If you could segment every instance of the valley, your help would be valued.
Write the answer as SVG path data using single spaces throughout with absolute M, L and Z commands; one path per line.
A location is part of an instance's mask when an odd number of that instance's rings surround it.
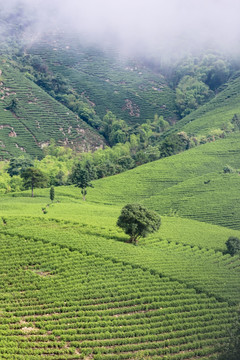
M 35 13 L 27 1 L 3 7 L 0 17 L 0 323 L 0 359 L 19 360 L 185 360 L 239 360 L 240 246 L 240 67 L 239 55 L 208 47 L 200 51 L 186 51 L 184 55 L 169 58 L 155 48 L 150 53 L 141 43 L 141 51 L 129 50 L 109 41 L 91 41 L 90 33 L 74 30 L 58 21 L 57 13 L 45 22 L 44 8 Z M 125 204 L 139 204 L 161 218 L 161 227 L 144 231 L 136 245 L 130 242 L 129 233 L 116 224 Z M 228 239 L 235 241 L 235 248 L 229 251 Z M 146 227 L 135 214 L 136 224 Z

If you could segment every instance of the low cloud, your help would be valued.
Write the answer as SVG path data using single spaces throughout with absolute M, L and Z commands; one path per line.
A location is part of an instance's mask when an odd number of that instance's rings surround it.
M 234 52 L 238 51 L 240 40 L 240 26 L 239 22 L 240 4 L 239 0 L 204 0 L 200 1 L 190 0 L 85 0 L 50 0 L 11 0 L 1 5 L 2 11 L 10 12 L 22 3 L 26 14 L 34 19 L 34 29 L 40 32 L 47 32 L 53 26 L 72 32 L 77 33 L 86 41 L 102 44 L 109 44 L 117 46 L 122 50 L 128 52 L 138 52 L 146 55 L 159 54 L 167 54 L 171 56 L 180 55 L 186 52 L 201 49 L 205 47 L 214 48 L 221 51 Z

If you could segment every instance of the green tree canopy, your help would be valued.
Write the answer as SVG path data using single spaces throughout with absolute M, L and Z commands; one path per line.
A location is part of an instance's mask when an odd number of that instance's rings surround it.
M 32 198 L 34 195 L 34 188 L 44 187 L 47 185 L 48 179 L 44 173 L 40 170 L 33 167 L 31 167 L 22 172 L 21 177 L 23 178 L 24 182 L 24 186 L 27 190 L 27 188 L 31 188 L 32 192 Z
M 15 157 L 10 160 L 8 169 L 7 170 L 8 173 L 11 177 L 15 175 L 19 175 L 28 168 L 33 166 L 33 161 L 29 158 L 22 156 L 20 157 Z
M 210 97 L 212 93 L 208 86 L 201 81 L 188 75 L 182 78 L 178 85 L 176 89 L 176 103 L 179 109 L 181 117 L 183 117 L 187 115 L 194 110 L 195 110 L 201 105 L 205 103 Z
M 87 187 L 93 187 L 92 183 L 91 185 L 91 180 L 89 172 L 84 168 L 82 168 L 81 163 L 77 163 L 73 169 L 72 173 L 70 177 L 71 180 L 74 185 L 75 183 L 75 186 L 81 188 L 81 192 L 83 196 L 83 200 L 85 200 L 87 192 Z
M 160 145 L 159 149 L 160 151 L 161 157 L 165 157 L 173 155 L 185 150 L 189 148 L 190 144 L 189 139 L 186 133 L 182 132 L 181 133 L 175 134 L 175 133 L 170 135 L 166 137 Z
M 55 191 L 54 186 L 51 186 L 50 191 L 50 200 L 53 201 L 54 201 L 55 195 Z
M 147 209 L 139 204 L 128 204 L 123 207 L 120 215 L 117 221 L 117 226 L 123 229 L 126 234 L 130 236 L 130 243 L 137 244 L 139 237 L 146 237 L 147 235 L 156 231 L 159 229 L 161 223 L 161 219 L 159 215 L 155 212 Z
M 231 236 L 231 238 L 230 236 L 226 243 L 227 249 L 229 254 L 233 256 L 238 253 L 240 253 L 240 239 L 236 237 Z

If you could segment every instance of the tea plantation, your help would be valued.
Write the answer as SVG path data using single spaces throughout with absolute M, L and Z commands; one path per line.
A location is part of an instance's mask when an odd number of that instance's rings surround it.
M 228 204 L 239 196 L 238 173 L 222 173 L 225 163 L 238 168 L 238 136 L 229 138 L 203 145 L 184 153 L 145 165 L 122 174 L 94 182 L 94 188 L 89 190 L 86 202 L 82 200 L 80 190 L 72 186 L 56 187 L 56 197 L 54 203 L 49 203 L 49 189 L 36 189 L 34 198 L 29 197 L 29 191 L 1 196 L 0 209 L 1 214 L 0 231 L 0 279 L 2 291 L 0 296 L 1 322 L 0 358 L 5 359 L 93 359 L 161 359 L 170 360 L 217 359 L 219 348 L 227 339 L 240 302 L 240 284 L 239 280 L 240 260 L 238 255 L 232 257 L 226 253 L 225 243 L 229 236 L 240 236 L 237 217 L 224 215 Z M 145 203 L 162 214 L 169 212 L 168 216 L 162 216 L 162 225 L 158 232 L 140 241 L 139 247 L 126 243 L 126 235 L 115 225 L 123 204 L 136 201 Z M 178 204 L 180 210 L 188 219 L 176 215 L 174 204 Z M 219 201 L 220 191 L 224 189 L 223 195 Z M 43 214 L 42 207 L 47 208 L 47 213 Z
M 147 164 L 116 176 L 100 180 L 95 184 L 96 190 L 89 189 L 89 194 L 91 201 L 99 203 L 116 204 L 124 204 L 127 202 L 140 202 L 163 215 L 176 215 L 180 216 L 229 227 L 233 229 L 239 229 L 240 207 L 239 208 L 240 186 L 240 178 L 237 171 L 240 167 L 240 160 L 239 134 L 237 133 L 225 139 L 221 139 L 211 143 L 204 144 L 198 147 L 171 157 L 166 158 Z M 228 165 L 237 170 L 232 173 L 224 173 L 224 168 Z
M 1 272 L 5 273 L 3 292 L 1 296 L 2 319 L 1 324 L 1 356 L 5 359 L 39 359 L 43 357 L 50 359 L 120 359 L 143 358 L 189 359 L 196 356 L 202 357 L 214 355 L 214 345 L 224 340 L 224 328 L 229 326 L 233 315 L 227 302 L 221 302 L 203 293 L 198 294 L 194 289 L 188 288 L 183 284 L 145 269 L 118 261 L 113 261 L 100 256 L 88 255 L 63 247 L 40 241 L 27 240 L 23 237 L 1 236 L 1 257 L 11 259 L 6 265 L 1 267 Z
M 172 64 L 152 58 L 138 56 L 131 58 L 105 44 L 102 48 L 91 45 L 83 36 L 70 34 L 65 26 L 55 24 L 55 14 L 51 14 L 52 23 L 47 34 L 38 34 L 38 26 L 29 12 L 23 13 L 25 1 L 11 13 L 0 12 L 1 47 L 0 52 L 0 161 L 1 177 L 7 176 L 0 193 L 0 360 L 198 360 L 217 360 L 232 331 L 232 327 L 239 315 L 240 295 L 240 253 L 231 256 L 227 251 L 226 242 L 230 237 L 240 238 L 240 77 L 238 62 L 220 54 L 208 52 Z M 55 198 L 49 198 L 49 188 L 34 189 L 34 198 L 29 191 L 10 192 L 23 188 L 20 176 L 14 178 L 12 186 L 8 186 L 12 179 L 7 172 L 6 160 L 25 154 L 37 163 L 50 143 L 49 152 L 43 163 L 49 172 L 49 185 L 54 185 Z M 137 246 L 130 243 L 128 237 L 116 224 L 122 208 L 127 203 L 139 203 L 161 215 L 161 225 L 159 230 L 140 240 Z M 74 184 L 71 168 L 76 163 L 82 174 L 93 169 L 91 179 L 86 179 L 87 187 L 86 202 L 82 198 L 81 189 L 69 184 Z M 107 144 L 126 147 L 117 157 L 105 158 L 101 153 L 97 162 L 92 167 L 90 152 L 103 147 Z M 59 145 L 71 147 L 74 152 L 54 146 L 52 139 Z M 107 166 L 120 174 L 108 177 Z M 106 172 L 100 172 L 105 165 Z
M 20 155 L 27 153 L 33 156 L 42 156 L 42 148 L 53 138 L 61 144 L 84 150 L 89 149 L 95 149 L 99 146 L 104 143 L 103 139 L 83 121 L 69 110 L 55 100 L 30 80 L 26 78 L 23 74 L 8 61 L 2 59 L 0 66 L 2 82 L 0 86 L 0 91 L 1 95 L 0 102 L 0 112 L 1 116 L 0 133 L 1 148 L 0 155 L 3 160 L 12 156 Z M 13 98 L 16 98 L 16 109 L 13 111 L 7 110 Z
M 85 46 L 79 43 L 79 38 L 74 38 L 74 35 L 65 34 L 60 37 L 54 37 L 51 44 L 51 40 L 38 42 L 28 49 L 28 53 L 32 55 L 39 56 L 43 59 L 54 74 L 60 74 L 66 78 L 70 84 L 78 94 L 83 94 L 89 101 L 93 105 L 96 112 L 101 118 L 106 114 L 107 110 L 111 110 L 117 117 L 125 120 L 129 123 L 135 124 L 144 122 L 148 119 L 153 119 L 155 114 L 162 115 L 165 119 L 170 120 L 176 119 L 175 93 L 169 86 L 163 75 L 154 72 L 150 70 L 139 61 L 129 59 L 111 48 L 106 48 L 104 51 L 92 46 Z
M 238 71 L 220 90 L 213 99 L 189 115 L 177 122 L 175 127 L 170 129 L 168 133 L 164 134 L 164 136 L 173 132 L 184 131 L 188 134 L 196 136 L 199 135 L 213 135 L 220 131 L 224 131 L 228 132 L 232 128 L 231 121 L 234 115 L 240 113 L 240 108 L 239 104 L 240 96 L 240 80 L 239 82 L 240 75 Z

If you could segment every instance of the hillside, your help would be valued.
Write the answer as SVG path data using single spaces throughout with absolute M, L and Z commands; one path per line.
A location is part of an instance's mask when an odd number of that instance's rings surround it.
M 0 88 L 1 94 L 0 105 L 1 127 L 0 133 L 1 143 L 1 152 L 0 156 L 5 159 L 14 156 L 20 155 L 25 152 L 33 156 L 42 156 L 42 148 L 48 144 L 52 137 L 61 144 L 66 145 L 83 151 L 98 148 L 104 144 L 104 140 L 101 136 L 77 116 L 55 100 L 30 80 L 26 78 L 23 74 L 8 61 L 3 58 L 0 65 L 1 73 L 1 83 Z M 13 98 L 16 99 L 16 109 L 13 111 L 5 109 L 10 105 Z
M 169 86 L 163 75 L 155 73 L 135 59 L 132 59 L 119 53 L 115 49 L 107 48 L 103 50 L 97 47 L 83 45 L 79 39 L 67 34 L 61 34 L 59 37 L 55 36 L 52 40 L 48 38 L 48 42 L 39 42 L 27 47 L 26 52 L 27 54 L 39 56 L 45 63 L 53 74 L 62 75 L 78 94 L 83 94 L 93 106 L 97 114 L 102 118 L 106 115 L 107 110 L 111 111 L 119 118 L 124 120 L 133 125 L 145 122 L 148 119 L 153 119 L 155 114 L 161 115 L 170 122 L 176 121 L 175 93 Z
M 174 127 L 164 134 L 164 137 L 174 132 L 185 131 L 190 136 L 201 136 L 199 135 L 208 136 L 217 136 L 223 132 L 227 133 L 232 130 L 233 126 L 231 122 L 235 114 L 240 114 L 240 108 L 239 104 L 240 98 L 240 76 L 237 72 L 225 85 L 221 87 L 220 92 L 218 92 L 214 98 L 189 115 L 178 121 Z
M 93 150 L 105 143 L 112 146 L 119 142 L 127 142 L 134 133 L 139 139 L 140 147 L 144 149 L 149 145 L 160 147 L 162 140 L 171 134 L 184 131 L 190 138 L 197 137 L 197 142 L 203 142 L 211 138 L 225 136 L 235 128 L 232 122 L 233 116 L 239 114 L 239 76 L 238 67 L 232 59 L 219 53 L 203 52 L 197 57 L 191 56 L 177 63 L 162 64 L 160 59 L 154 64 L 140 56 L 130 56 L 111 46 L 90 45 L 85 39 L 61 29 L 51 31 L 47 34 L 34 32 L 29 36 L 30 19 L 24 18 L 20 11 L 2 20 L 4 25 L 4 46 L 6 50 L 2 52 L 2 60 L 7 62 L 3 86 L 10 89 L 13 97 L 22 93 L 16 115 L 21 124 L 28 133 L 28 147 L 24 139 L 18 143 L 4 135 L 2 141 L 8 145 L 2 150 L 2 158 L 7 158 L 25 151 L 33 156 L 41 155 L 40 147 L 47 144 L 52 136 L 60 144 L 71 147 L 80 151 Z M 109 111 L 113 113 L 110 123 L 104 118 Z M 42 95 L 41 104 L 36 105 L 33 99 L 39 99 L 38 94 Z M 27 88 L 31 89 L 33 96 L 30 100 Z M 44 120 L 42 106 L 48 119 Z M 182 104 L 179 98 L 179 93 L 183 95 Z M 181 119 L 184 113 L 191 113 Z M 16 132 L 13 128 L 13 138 Z M 9 104 L 5 101 L 5 108 Z M 46 107 L 45 103 L 52 103 Z
M 240 237 L 239 220 L 239 173 L 224 173 L 223 168 L 228 165 L 239 169 L 239 133 L 230 137 L 196 147 L 180 154 L 147 164 L 121 174 L 95 181 L 94 188 L 88 190 L 87 201 L 83 201 L 80 189 L 73 186 L 56 187 L 55 202 L 49 203 L 49 189 L 36 189 L 34 198 L 30 198 L 30 191 L 1 195 L 0 210 L 0 280 L 2 291 L 0 298 L 1 319 L 0 324 L 1 341 L 0 352 L 3 359 L 40 360 L 43 356 L 49 360 L 81 359 L 86 360 L 142 359 L 192 360 L 196 358 L 203 360 L 217 360 L 219 352 L 218 347 L 228 339 L 228 332 L 235 318 L 240 299 L 239 276 L 239 255 L 231 256 L 226 253 L 226 240 L 231 236 Z M 115 225 L 121 209 L 128 202 L 141 202 L 163 214 L 160 230 L 145 239 L 141 239 L 138 247 L 126 242 L 126 235 Z
M 239 229 L 239 218 L 240 214 L 239 201 L 239 183 L 240 179 L 238 173 L 229 174 L 225 174 L 223 169 L 227 164 L 235 169 L 240 169 L 239 155 L 239 134 L 237 133 L 225 139 L 221 139 L 211 143 L 207 143 L 174 156 L 166 158 L 144 165 L 132 170 L 119 175 L 100 180 L 95 184 L 97 191 L 89 190 L 89 196 L 92 201 L 97 203 L 118 204 L 124 204 L 127 202 L 140 202 L 162 214 L 176 214 L 183 217 L 193 218 L 200 221 L 204 221 Z
M 6 287 L 1 300 L 2 317 L 6 320 L 2 327 L 2 339 L 5 347 L 1 347 L 2 358 L 31 359 L 39 359 L 43 356 L 48 359 L 114 359 L 160 359 L 164 357 L 170 359 L 215 358 L 214 344 L 224 340 L 223 324 L 228 327 L 232 317 L 228 304 L 208 296 L 171 279 L 125 261 L 116 260 L 117 252 L 114 260 L 97 255 L 85 255 L 76 249 L 73 253 L 67 246 L 61 247 L 50 242 L 44 244 L 40 241 L 27 240 L 23 237 L 2 236 L 2 257 L 8 257 L 14 251 L 15 255 L 2 270 L 7 273 L 4 281 L 5 285 L 11 281 L 11 293 Z M 11 280 L 10 274 L 15 275 Z M 17 265 L 19 270 L 15 271 Z
M 97 181 L 85 204 L 81 199 L 80 189 L 70 187 L 58 188 L 56 192 L 56 202 L 50 205 L 46 215 L 42 215 L 42 207 L 48 203 L 48 189 L 39 189 L 35 199 L 18 194 L 1 196 L 0 254 L 0 279 L 2 290 L 0 301 L 1 317 L 1 334 L 0 351 L 3 359 L 40 359 L 44 356 L 48 359 L 93 359 L 97 360 L 118 359 L 152 359 L 159 360 L 164 357 L 170 360 L 217 359 L 217 346 L 226 340 L 226 332 L 235 316 L 236 305 L 239 301 L 239 256 L 231 257 L 222 253 L 226 238 L 231 235 L 239 236 L 240 232 L 220 227 L 174 217 L 163 217 L 159 232 L 140 242 L 138 247 L 122 242 L 127 237 L 115 225 L 120 209 L 120 204 L 106 206 L 103 192 L 102 202 L 96 205 L 92 202 L 99 192 Z
M 147 51 L 125 53 L 123 48 L 104 42 L 98 45 L 82 32 L 72 31 L 70 24 L 61 24 L 63 2 L 35 2 L 33 8 L 28 0 L 3 4 L 0 19 L 0 157 L 0 211 L 0 360 L 147 360 L 218 360 L 223 346 L 228 343 L 232 328 L 239 318 L 240 292 L 240 252 L 231 255 L 225 243 L 231 237 L 240 239 L 240 86 L 239 61 L 217 51 L 190 54 L 164 62 L 164 53 L 151 58 Z M 139 203 L 161 216 L 161 226 L 157 231 L 139 239 L 135 246 L 117 223 L 123 205 Z M 75 14 L 79 23 L 89 20 L 93 29 L 92 15 L 97 9 L 97 1 L 89 19 L 83 12 Z M 36 178 L 29 177 L 26 184 L 24 169 L 32 165 Z M 142 15 L 137 4 L 133 15 Z M 161 11 L 157 21 L 164 23 Z M 70 1 L 64 11 L 71 11 Z M 165 39 L 167 44 L 168 35 L 164 28 Z M 129 11 L 130 3 L 123 14 Z M 85 8 L 81 1 L 80 10 Z

